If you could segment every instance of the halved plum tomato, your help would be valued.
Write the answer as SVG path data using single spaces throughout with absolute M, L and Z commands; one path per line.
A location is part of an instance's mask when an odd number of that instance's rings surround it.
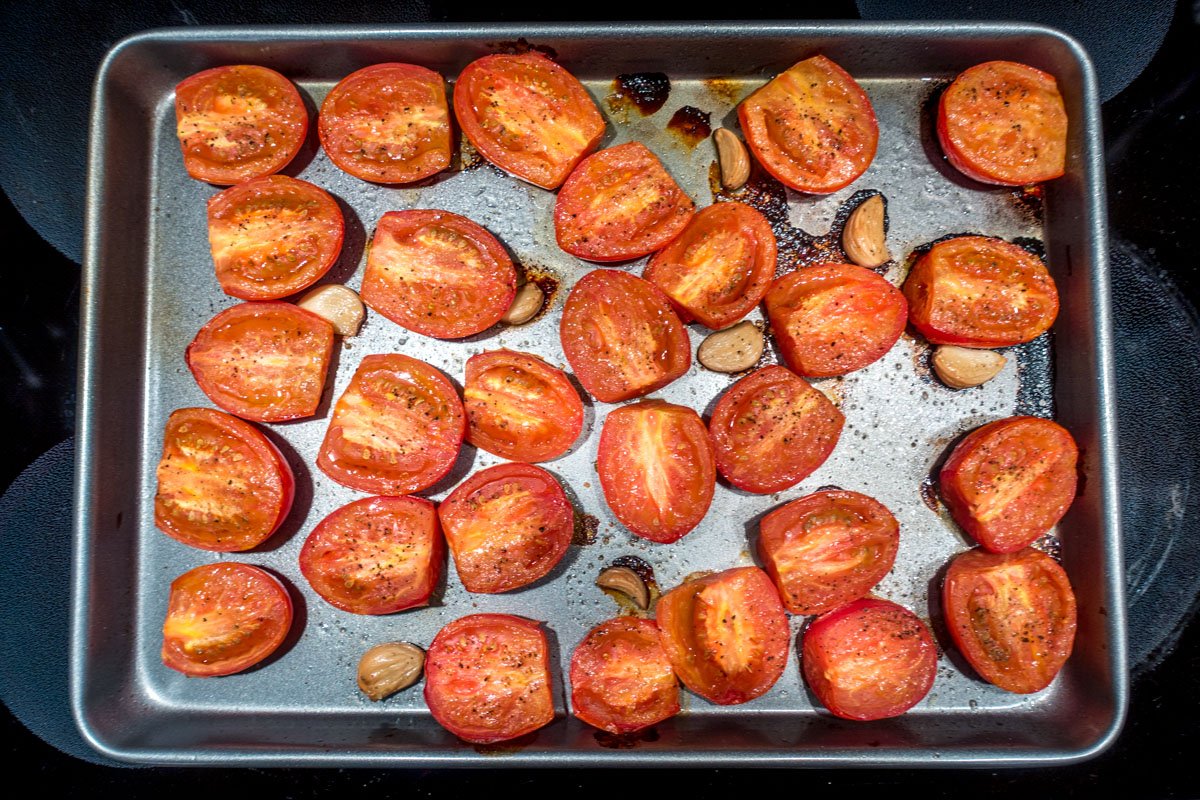
M 976 549 L 955 556 L 947 570 L 942 593 L 943 611 L 955 644 L 982 678 L 1007 691 L 1022 694 L 1037 692 L 1050 685 L 1072 652 L 1077 623 L 1076 599 L 1064 569 L 1049 556 L 1031 547 L 1015 553 L 997 555 Z
M 615 409 L 608 414 L 602 429 L 596 466 L 606 502 L 620 521 L 638 536 L 657 543 L 672 543 L 695 528 L 706 514 L 714 495 L 715 475 L 713 448 L 703 421 L 693 409 L 657 400 L 648 400 Z
M 605 131 L 605 122 L 591 97 L 578 80 L 565 69 L 540 53 L 532 51 L 522 54 L 495 54 L 478 59 L 463 69 L 456 82 L 453 97 L 455 115 L 464 135 L 483 156 L 502 170 L 545 189 L 557 189 L 581 160 L 597 146 Z
M 459 453 L 465 432 L 465 414 L 453 384 L 435 368 L 422 361 L 400 354 L 377 354 L 364 357 L 346 389 L 337 402 L 317 459 L 317 466 L 336 482 L 360 491 L 389 495 L 401 495 L 420 491 L 434 485 L 451 469 Z
M 776 280 L 766 296 L 766 307 L 772 329 L 787 364 L 795 372 L 806 377 L 826 377 L 846 374 L 871 364 L 887 353 L 903 333 L 908 313 L 904 295 L 885 279 L 873 271 L 855 265 L 831 263 L 799 269 Z
M 352 502 L 335 510 L 322 520 L 307 537 L 299 555 L 300 570 L 317 594 L 338 609 L 357 614 L 382 615 L 426 605 L 441 573 L 444 550 L 438 516 L 433 503 L 420 497 L 371 497 Z
M 818 55 L 797 63 L 746 98 L 738 107 L 739 121 L 749 147 L 766 171 L 787 186 L 806 193 L 827 194 L 847 186 L 863 174 L 872 162 L 878 144 L 878 126 L 869 98 L 856 81 L 838 65 L 826 57 Z
M 759 494 L 772 494 L 796 485 L 822 465 L 835 448 L 845 421 L 843 414 L 823 393 L 784 367 L 772 365 L 760 369 L 740 379 L 721 396 L 713 411 L 709 426 L 718 471 L 736 487 Z
M 761 521 L 758 550 L 765 567 L 775 582 L 787 611 L 803 615 L 821 614 L 867 595 L 892 568 L 899 547 L 899 524 L 887 508 L 871 497 L 853 491 L 837 490 L 818 492 L 790 502 L 766 515 Z
M 574 511 L 562 488 L 551 474 L 534 465 L 508 463 L 487 468 L 475 473 L 457 487 L 439 506 L 438 513 L 461 581 L 468 591 L 478 593 L 498 593 L 526 586 L 545 576 L 562 560 L 573 537 Z
M 226 413 L 206 408 L 183 408 L 172 412 L 166 424 L 162 456 L 157 467 L 157 489 L 155 497 L 155 525 L 177 541 L 200 549 L 219 552 L 245 551 L 259 545 L 276 531 L 292 507 L 295 485 L 293 472 L 276 446 L 252 425 Z
M 181 144 L 185 169 L 191 177 L 217 185 L 230 185 L 278 172 L 296 156 L 305 141 L 309 122 L 308 112 L 296 87 L 280 73 L 262 66 L 236 65 L 209 69 L 190 76 L 175 87 L 177 134 Z
M 427 209 L 387 212 L 378 223 L 370 248 L 361 289 L 361 297 L 367 305 L 408 330 L 441 339 L 454 339 L 480 333 L 498 322 L 512 303 L 516 293 L 517 275 L 506 249 L 492 234 L 466 217 L 445 211 Z
M 425 666 L 425 700 L 436 721 L 459 738 L 472 743 L 487 744 L 508 740 L 530 733 L 550 723 L 554 717 L 547 640 L 539 622 L 504 614 L 478 614 L 466 616 L 449 623 L 438 632 L 428 649 Z
M 774 685 L 785 668 L 790 633 L 786 615 L 775 588 L 767 574 L 756 567 L 740 567 L 690 580 L 663 595 L 657 604 L 656 614 L 661 640 L 676 674 L 689 689 L 712 702 L 721 705 L 741 704 L 762 695 Z
M 713 330 L 731 326 L 756 307 L 768 290 L 775 275 L 777 246 L 772 229 L 761 213 L 747 205 L 736 202 L 720 202 L 699 211 L 681 234 L 650 260 L 643 276 L 666 293 L 684 321 L 697 320 Z
M 1049 531 L 1066 513 L 1076 494 L 1078 448 L 1070 433 L 1055 422 L 1037 417 L 1012 417 L 990 423 L 972 432 L 957 445 L 941 469 L 939 477 L 941 493 L 955 521 L 987 550 L 999 553 L 1019 551 Z
M 665 169 L 657 157 L 641 143 L 630 142 L 591 154 L 573 170 L 558 194 L 553 216 L 558 244 L 567 253 L 588 261 L 607 262 L 635 259 L 661 249 L 682 232 L 694 214 L 694 204 Z
M 573 714 L 585 723 L 617 735 L 634 732 L 672 717 L 680 711 L 678 681 L 659 637 L 658 627 L 653 620 L 630 617 L 619 617 L 599 624 L 590 631 L 574 650 L 570 665 L 571 699 Z
M 203 326 L 186 350 L 187 363 L 201 390 L 219 407 L 239 417 L 260 422 L 277 422 L 312 416 L 320 403 L 333 347 L 334 329 L 328 321 L 291 303 L 281 302 L 245 302 L 221 312 Z
M 197 567 L 177 577 L 171 584 L 163 630 L 162 660 L 165 665 L 190 677 L 211 677 L 228 675 L 243 671 L 264 660 L 282 644 L 290 629 L 293 617 L 293 605 L 288 591 L 277 577 L 258 567 L 236 562 L 221 562 Z
M 282 298 L 309 287 L 328 272 L 340 254 L 344 233 L 344 219 L 337 202 L 324 190 L 308 182 L 281 175 L 272 175 L 250 180 L 227 189 L 209 199 L 207 212 L 209 240 L 217 279 L 226 294 L 246 300 L 268 300 Z
M 990 61 L 962 72 L 942 94 L 939 102 L 937 122 L 938 139 L 950 163 L 968 177 L 986 183 L 1016 186 L 1041 182 L 1061 176 L 1065 170 L 1068 120 L 1063 99 L 1053 76 L 1024 64 L 1005 61 Z
M 564 372 L 529 354 L 506 350 L 482 352 L 468 359 L 465 369 L 464 404 L 468 422 L 467 439 L 472 445 L 507 459 L 526 462 L 541 462 L 556 458 L 570 449 L 581 433 L 584 419 L 582 400 Z
M 910 321 L 930 343 L 982 348 L 1004 347 L 1030 341 L 1048 330 L 1056 318 L 1059 306 L 1055 284 L 1043 262 L 1023 248 L 996 238 L 977 236 L 962 236 L 939 242 L 916 261 L 902 288 L 908 302 Z
M 344 171 L 363 180 L 385 184 L 411 183 L 436 174 L 450 165 L 452 144 L 450 116 L 443 76 L 421 66 L 399 63 L 384 63 L 360 69 L 340 81 L 328 94 L 321 105 L 318 121 L 318 132 L 322 146 L 331 161 Z
M 912 612 L 892 602 L 874 598 L 863 598 L 825 614 L 812 621 L 803 632 L 801 661 L 805 681 L 824 706 L 836 716 L 851 720 L 868 721 L 898 716 L 919 703 L 932 688 L 937 670 L 937 648 L 927 625 Z
M 686 329 L 663 292 L 651 283 L 628 273 L 605 269 L 591 271 L 578 281 L 568 295 L 560 322 L 560 339 L 566 358 L 585 389 L 599 400 L 610 403 L 641 396 L 660 389 L 686 373 L 691 364 L 691 346 Z

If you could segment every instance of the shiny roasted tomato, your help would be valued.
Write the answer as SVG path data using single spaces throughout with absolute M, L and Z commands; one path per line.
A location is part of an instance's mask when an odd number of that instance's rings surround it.
M 485 158 L 506 172 L 546 189 L 557 189 L 581 160 L 597 146 L 605 131 L 605 122 L 593 100 L 578 80 L 562 67 L 536 51 L 516 55 L 500 54 L 484 56 L 465 67 L 456 81 L 453 97 L 454 112 L 464 135 Z
M 201 390 L 219 407 L 239 417 L 260 422 L 279 422 L 315 415 L 323 392 L 334 340 L 334 329 L 328 321 L 291 303 L 279 302 L 245 302 L 221 312 L 203 326 L 186 350 L 187 363 Z
M 275 445 L 251 424 L 222 412 L 201 407 L 175 410 L 167 420 L 162 455 L 156 470 L 155 523 L 160 530 L 182 543 L 205 550 L 221 552 L 245 551 L 259 545 L 278 529 L 292 507 L 295 486 L 293 472 Z
M 661 640 L 676 674 L 689 689 L 717 705 L 743 704 L 765 693 L 775 684 L 785 668 L 790 633 L 786 614 L 774 586 L 766 573 L 755 567 L 740 567 L 690 580 L 662 596 L 655 607 Z
M 801 648 L 802 669 L 807 685 L 833 715 L 847 719 L 865 721 L 898 716 L 919 703 L 932 688 L 937 670 L 937 649 L 927 625 L 910 611 L 892 602 L 874 598 L 863 598 L 821 616 L 811 622 L 804 631 Z
M 296 87 L 280 73 L 261 66 L 238 65 L 218 67 L 197 73 L 178 84 L 175 91 L 177 134 L 181 144 L 185 169 L 191 177 L 214 184 L 229 185 L 278 172 L 296 156 L 305 141 L 309 122 L 308 112 Z
M 983 679 L 1007 691 L 1026 695 L 1048 687 L 1071 654 L 1077 625 L 1076 599 L 1065 571 L 1049 556 L 1031 547 L 1013 554 L 993 554 L 977 549 L 956 556 L 950 563 L 943 586 L 942 602 L 947 623 L 957 647 Z
M 878 127 L 870 99 L 855 80 L 836 63 L 819 55 L 797 63 L 746 98 L 738 107 L 739 121 L 748 146 L 766 170 L 786 186 L 806 193 L 827 194 L 847 186 L 863 174 L 872 162 L 878 145 Z
M 211 677 L 228 675 L 243 671 L 264 660 L 283 643 L 291 627 L 293 611 L 290 595 L 279 579 L 258 567 L 236 562 L 221 562 L 197 567 L 177 577 L 171 584 L 163 630 L 162 660 L 166 666 L 192 677 Z
M 480 333 L 498 322 L 512 303 L 516 293 L 517 274 L 505 248 L 492 234 L 466 217 L 446 211 L 422 209 L 386 213 L 379 222 L 372 241 L 360 293 L 365 304 L 405 328 L 434 338 L 453 339 Z
M 583 160 L 570 174 L 557 196 L 554 221 L 558 245 L 567 253 L 588 261 L 607 262 L 635 259 L 661 249 L 682 232 L 694 215 L 694 204 L 665 169 L 657 157 L 641 143 L 630 142 L 597 152 Z
M 672 717 L 680 711 L 678 681 L 659 637 L 658 628 L 654 620 L 620 617 L 602 623 L 591 630 L 573 651 L 570 665 L 571 701 L 574 716 L 588 724 L 617 735 L 634 732 Z
M 643 275 L 666 293 L 684 321 L 694 319 L 713 329 L 728 327 L 739 320 L 756 307 L 768 290 L 775 275 L 777 246 L 772 229 L 761 213 L 747 205 L 736 202 L 723 202 L 701 209 L 678 237 L 651 259 Z
M 758 550 L 766 569 L 774 580 L 787 610 L 800 615 L 822 614 L 864 596 L 874 588 L 892 568 L 899 547 L 899 524 L 888 509 L 873 498 L 853 491 L 838 490 L 818 492 L 790 502 L 766 515 L 761 521 Z
M 426 605 L 440 577 L 444 551 L 437 513 L 432 503 L 420 497 L 367 497 L 341 507 L 324 518 L 307 537 L 299 555 L 300 570 L 317 594 L 336 608 L 356 614 L 381 615 Z
M 285 297 L 309 287 L 328 272 L 340 254 L 344 233 L 344 219 L 337 202 L 324 190 L 310 183 L 282 175 L 271 175 L 238 184 L 212 197 L 208 202 L 208 233 L 217 279 L 226 294 L 246 300 L 270 300 Z
M 706 514 L 714 495 L 715 475 L 713 448 L 702 420 L 693 409 L 657 400 L 647 400 L 610 411 L 603 425 L 596 466 L 606 502 L 620 521 L 638 536 L 654 542 L 669 543 L 676 541 L 695 528 Z
M 908 313 L 904 295 L 885 279 L 873 271 L 853 265 L 830 263 L 797 270 L 776 280 L 766 297 L 766 307 L 772 330 L 786 362 L 794 372 L 807 377 L 826 377 L 846 374 L 871 364 L 887 353 L 903 333 Z
M 1023 248 L 996 238 L 977 236 L 962 236 L 939 242 L 917 260 L 903 285 L 903 292 L 908 301 L 910 322 L 932 343 L 984 348 L 1002 347 L 1030 341 L 1048 330 L 1056 318 L 1059 306 L 1056 287 L 1043 262 Z
M 959 443 L 943 466 L 939 476 L 941 494 L 956 522 L 987 550 L 1002 553 L 1019 551 L 1050 530 L 1066 513 L 1076 494 L 1078 448 L 1071 434 L 1063 427 L 1049 420 L 1033 417 L 1012 417 L 990 423 L 972 432 Z
M 417 359 L 400 354 L 378 354 L 364 357 L 336 406 L 317 458 L 317 466 L 336 482 L 361 491 L 387 495 L 405 495 L 431 487 L 450 470 L 458 456 L 465 431 L 465 415 L 454 386 L 437 369 Z
M 331 161 L 344 171 L 363 180 L 385 184 L 412 183 L 440 172 L 450 165 L 452 140 L 449 108 L 445 92 L 445 81 L 439 73 L 412 64 L 386 63 L 363 68 L 347 76 L 332 89 L 322 103 L 318 119 L 318 132 L 322 146 Z
M 834 450 L 845 422 L 843 414 L 823 393 L 784 367 L 771 365 L 762 368 L 739 380 L 722 395 L 713 411 L 709 426 L 718 471 L 736 487 L 759 494 L 771 494 L 794 486 L 820 467 Z
M 937 122 L 938 139 L 950 163 L 968 177 L 986 183 L 1016 186 L 1041 182 L 1061 176 L 1065 170 L 1068 120 L 1062 96 L 1052 75 L 1022 64 L 1004 61 L 992 61 L 975 66 L 961 73 L 943 93 L 939 103 Z
M 651 283 L 628 273 L 611 270 L 593 270 L 579 279 L 568 295 L 560 322 L 560 338 L 566 358 L 585 389 L 599 400 L 610 403 L 642 396 L 665 386 L 686 373 L 691 364 L 691 347 L 687 332 L 665 294 Z
M 436 721 L 459 738 L 472 743 L 487 744 L 512 739 L 532 732 L 550 723 L 554 716 L 547 639 L 538 622 L 505 614 L 479 614 L 463 617 L 448 624 L 439 631 L 426 653 L 424 698 Z
M 581 434 L 584 417 L 582 399 L 564 373 L 533 355 L 506 350 L 482 352 L 468 359 L 465 369 L 464 404 L 468 422 L 467 439 L 472 445 L 507 459 L 526 462 L 541 462 L 556 458 L 569 450 Z

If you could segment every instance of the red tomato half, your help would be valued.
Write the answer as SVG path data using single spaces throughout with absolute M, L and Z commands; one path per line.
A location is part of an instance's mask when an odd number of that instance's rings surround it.
M 714 495 L 715 475 L 713 449 L 703 422 L 694 410 L 658 400 L 650 400 L 614 409 L 606 418 L 602 429 L 596 466 L 606 502 L 620 521 L 637 535 L 654 542 L 669 543 L 676 541 L 696 527 L 706 514 Z
M 767 571 L 773 577 L 787 611 L 802 615 L 821 614 L 867 595 L 892 568 L 899 547 L 899 524 L 888 509 L 876 500 L 856 492 L 839 490 L 819 492 L 797 499 L 769 513 L 761 520 L 758 550 Z
M 226 294 L 248 300 L 268 300 L 282 298 L 307 288 L 328 272 L 340 254 L 344 232 L 344 219 L 337 202 L 325 191 L 310 183 L 281 175 L 271 175 L 236 185 L 212 197 L 208 202 L 208 233 L 217 279 Z
M 904 283 L 903 291 L 908 301 L 910 321 L 931 343 L 986 348 L 1002 347 L 1030 341 L 1049 329 L 1057 316 L 1059 304 L 1055 284 L 1043 262 L 1019 246 L 995 238 L 976 236 L 962 236 L 940 242 L 917 260 Z
M 157 490 L 155 498 L 155 525 L 174 539 L 200 549 L 222 552 L 241 551 L 255 547 L 277 530 L 291 508 L 294 496 L 294 475 L 279 450 L 253 425 L 219 411 L 201 408 L 186 408 L 173 411 L 166 424 L 162 456 L 157 467 Z
M 691 580 L 663 595 L 657 604 L 656 613 L 662 643 L 678 676 L 689 689 L 716 704 L 727 705 L 744 703 L 763 694 L 773 686 L 785 668 L 790 634 L 786 615 L 775 588 L 766 573 L 755 567 L 741 567 Z
M 701 210 L 678 237 L 651 259 L 644 273 L 645 279 L 655 284 L 668 295 L 684 320 L 696 319 L 711 329 L 727 328 L 758 306 L 775 276 L 777 245 L 771 226 L 759 211 L 739 202 L 721 202 Z
M 354 614 L 381 615 L 426 605 L 440 575 L 444 553 L 437 513 L 432 503 L 420 497 L 368 497 L 341 507 L 325 517 L 307 537 L 299 555 L 300 570 L 317 594 L 337 608 Z
M 794 372 L 806 377 L 826 377 L 846 374 L 871 364 L 887 353 L 903 333 L 908 311 L 904 295 L 885 279 L 873 271 L 853 265 L 833 263 L 799 269 L 776 280 L 766 297 L 766 307 L 772 330 L 788 365 Z
M 570 174 L 557 196 L 554 217 L 557 242 L 564 251 L 581 259 L 604 262 L 635 259 L 661 249 L 682 232 L 694 214 L 694 204 L 669 174 L 655 155 L 639 142 L 631 142 L 600 151 L 584 159 Z
M 685 328 L 662 291 L 647 281 L 627 273 L 613 270 L 593 270 L 579 280 L 568 295 L 560 323 L 560 338 L 566 358 L 585 389 L 599 400 L 612 403 L 645 395 L 665 386 L 686 373 L 691 364 L 691 345 Z
M 512 739 L 532 732 L 550 723 L 554 716 L 547 639 L 538 622 L 504 614 L 476 614 L 455 620 L 440 630 L 427 651 L 424 694 L 427 705 L 437 722 L 460 738 L 473 743 L 486 744 Z
M 336 405 L 316 461 L 319 468 L 335 481 L 360 491 L 390 495 L 402 495 L 420 491 L 434 485 L 450 470 L 458 456 L 465 431 L 464 410 L 453 385 L 437 369 L 417 359 L 399 354 L 366 355 Z
M 332 325 L 324 319 L 293 304 L 281 302 L 247 302 L 222 311 L 203 326 L 186 350 L 187 363 L 201 390 L 219 407 L 239 417 L 260 422 L 279 422 L 315 415 L 322 395 L 333 347 L 334 331 Z
M 162 661 L 166 666 L 192 677 L 213 677 L 233 674 L 248 669 L 269 656 L 284 642 L 292 623 L 293 607 L 288 591 L 279 580 L 265 570 L 239 562 L 222 562 L 198 567 L 179 576 L 171 584 L 166 618 L 163 627 Z
M 910 611 L 892 602 L 865 597 L 815 619 L 804 631 L 802 643 L 802 667 L 806 682 L 818 698 L 834 715 L 847 719 L 865 721 L 898 716 L 926 697 L 934 682 L 937 668 L 937 649 L 927 625 Z
M 747 97 L 738 107 L 739 121 L 749 147 L 763 167 L 780 182 L 799 191 L 818 194 L 831 193 L 850 184 L 866 171 L 875 156 L 878 140 L 878 126 L 869 98 L 849 74 L 828 58 L 819 55 L 798 63 Z
M 614 734 L 627 734 L 668 719 L 680 711 L 678 681 L 659 637 L 658 627 L 653 620 L 621 617 L 609 620 L 593 628 L 573 651 L 570 665 L 571 701 L 574 715 L 588 724 Z
M 1078 448 L 1068 430 L 1049 420 L 1032 417 L 1013 417 L 992 422 L 974 431 L 961 441 L 944 464 L 939 477 L 942 496 L 956 522 L 989 551 L 1003 553 L 1019 551 L 1050 530 L 1065 514 L 1076 494 Z
M 465 67 L 456 81 L 453 99 L 455 115 L 464 135 L 483 156 L 502 170 L 546 189 L 557 188 L 580 161 L 597 146 L 605 130 L 605 122 L 591 97 L 577 79 L 565 69 L 536 51 L 515 55 L 501 54 L 484 56 Z
M 950 563 L 943 587 L 943 608 L 952 637 L 962 653 L 982 678 L 1007 691 L 1026 695 L 1048 687 L 1071 654 L 1076 628 L 1076 600 L 1065 571 L 1051 557 L 1030 547 L 1012 554 L 992 554 L 976 549 L 956 556 Z
M 446 99 L 444 79 L 437 72 L 412 64 L 386 63 L 363 68 L 346 77 L 331 90 L 322 103 L 318 119 L 318 132 L 323 149 L 334 164 L 346 172 L 363 180 L 386 184 L 411 183 L 438 173 L 450 165 L 452 142 L 449 107 Z
M 308 112 L 296 87 L 280 73 L 262 66 L 239 65 L 213 68 L 190 76 L 176 86 L 175 95 L 177 134 L 181 144 L 185 169 L 192 178 L 219 185 L 229 185 L 278 172 L 296 156 L 305 141 L 309 124 Z
M 835 448 L 845 421 L 843 414 L 824 394 L 782 366 L 766 366 L 739 380 L 722 395 L 713 411 L 709 427 L 714 449 L 717 468 L 724 477 L 740 489 L 761 494 L 772 494 L 796 485 L 822 465 Z
M 498 322 L 511 305 L 516 293 L 516 272 L 505 248 L 490 232 L 465 217 L 447 211 L 418 209 L 386 213 L 378 224 L 370 248 L 360 294 L 367 305 L 403 327 L 428 336 L 445 339 L 459 338 L 482 332 Z
M 1065 170 L 1068 119 L 1063 100 L 1053 76 L 1029 66 L 1008 61 L 992 61 L 971 68 L 960 74 L 941 96 L 938 109 L 937 130 L 939 141 L 950 163 L 967 176 L 986 183 L 1019 186 L 1048 180 L 1061 176 Z

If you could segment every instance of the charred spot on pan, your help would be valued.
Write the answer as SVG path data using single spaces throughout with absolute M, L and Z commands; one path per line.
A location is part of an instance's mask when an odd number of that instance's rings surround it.
M 726 105 L 735 106 L 744 92 L 746 81 L 727 78 L 708 78 L 701 81 L 705 88 L 717 99 Z
M 664 106 L 669 96 L 671 87 L 669 78 L 665 73 L 657 72 L 619 74 L 613 82 L 613 92 L 606 99 L 606 103 L 613 112 L 627 111 L 630 106 L 634 107 L 644 116 L 654 114 Z
M 1044 243 L 1042 240 L 1032 237 L 1016 237 L 1012 239 L 1012 243 L 1040 259 L 1044 262 L 1046 259 L 1046 252 Z
M 842 487 L 834 484 L 828 484 L 817 488 L 815 491 L 818 493 L 822 492 L 845 491 Z
M 936 513 L 940 511 L 940 501 L 937 490 L 937 480 L 932 472 L 922 480 L 919 489 L 920 495 L 925 505 L 932 511 Z
M 507 756 L 519 753 L 535 741 L 536 731 L 515 738 L 490 744 L 472 743 L 473 749 L 479 754 L 485 756 Z
M 488 163 L 465 136 L 459 136 L 459 147 L 455 153 L 457 164 L 452 164 L 451 168 L 463 172 L 472 171 Z
M 651 727 L 624 734 L 615 734 L 601 730 L 594 731 L 594 738 L 600 746 L 611 749 L 631 749 L 643 742 L 651 743 L 659 740 L 659 735 L 655 729 Z
M 667 124 L 668 129 L 677 135 L 684 143 L 693 148 L 701 141 L 709 137 L 712 132 L 710 121 L 711 114 L 693 106 L 686 105 L 679 108 L 673 115 Z
M 599 521 L 594 515 L 576 512 L 574 519 L 574 525 L 572 539 L 572 544 L 578 546 L 586 546 L 595 543 L 597 536 Z
M 1010 196 L 1015 207 L 1036 223 L 1042 223 L 1044 215 L 1044 188 L 1040 183 L 1028 186 L 1014 187 L 1011 191 Z
M 532 51 L 537 52 L 552 60 L 557 60 L 557 51 L 552 47 L 545 45 L 535 45 L 522 37 L 514 41 L 489 43 L 487 47 L 499 54 L 512 55 L 523 55 Z

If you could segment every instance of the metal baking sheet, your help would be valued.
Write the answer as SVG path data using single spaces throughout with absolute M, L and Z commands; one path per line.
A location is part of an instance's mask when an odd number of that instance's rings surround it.
M 501 766 L 864 765 L 934 766 L 1063 763 L 1095 755 L 1118 735 L 1127 696 L 1098 104 L 1092 68 L 1079 45 L 1055 31 L 1018 24 L 707 24 L 669 25 L 187 29 L 152 32 L 127 39 L 112 50 L 97 77 L 92 125 L 81 375 L 71 700 L 80 729 L 98 751 L 129 761 L 176 764 Z M 329 481 L 313 464 L 331 409 L 364 354 L 399 351 L 424 359 L 460 383 L 468 356 L 500 347 L 529 351 L 565 367 L 556 327 L 567 289 L 592 266 L 558 250 L 550 220 L 554 196 L 465 156 L 452 170 L 407 189 L 370 185 L 339 171 L 312 142 L 287 171 L 324 187 L 343 201 L 348 223 L 346 251 L 326 281 L 360 285 L 365 243 L 384 211 L 429 206 L 463 213 L 496 233 L 524 267 L 550 273 L 560 282 L 548 312 L 534 323 L 451 342 L 429 340 L 370 312 L 361 335 L 339 345 L 317 418 L 269 428 L 298 475 L 298 503 L 280 533 L 250 553 L 220 555 L 190 549 L 159 533 L 153 523 L 154 476 L 166 416 L 177 407 L 209 404 L 184 365 L 184 348 L 205 320 L 236 302 L 216 286 L 207 245 L 204 201 L 218 189 L 187 178 L 174 133 L 173 86 L 191 72 L 225 63 L 261 63 L 292 77 L 316 109 L 331 85 L 355 69 L 384 61 L 411 61 L 453 77 L 471 60 L 522 41 L 549 48 L 591 91 L 610 123 L 604 146 L 639 139 L 655 151 L 700 206 L 711 202 L 712 142 L 688 143 L 665 124 L 683 104 L 709 112 L 714 127 L 734 124 L 737 101 L 797 60 L 821 51 L 850 71 L 869 93 L 879 118 L 880 146 L 872 167 L 852 187 L 827 197 L 805 198 L 760 182 L 755 201 L 771 206 L 787 259 L 810 255 L 858 190 L 881 191 L 889 203 L 890 281 L 901 283 L 913 248 L 955 231 L 1042 241 L 1063 305 L 1052 335 L 1016 350 L 998 379 L 974 391 L 952 392 L 928 376 L 927 346 L 907 333 L 884 359 L 848 377 L 817 382 L 842 407 L 847 423 L 833 458 L 799 486 L 773 496 L 753 496 L 719 483 L 712 509 L 698 528 L 675 546 L 646 543 L 621 527 L 603 501 L 594 467 L 599 428 L 612 405 L 588 401 L 584 435 L 568 455 L 545 465 L 566 484 L 579 512 L 597 520 L 594 541 L 574 544 L 558 569 L 532 587 L 497 596 L 467 594 L 451 567 L 430 608 L 367 618 L 335 610 L 315 595 L 298 571 L 297 556 L 306 534 L 331 510 L 362 495 Z M 769 509 L 830 484 L 865 492 L 885 503 L 901 521 L 897 566 L 875 591 L 931 621 L 942 652 L 930 696 L 901 718 L 856 724 L 832 718 L 808 695 L 800 678 L 794 639 L 806 618 L 792 617 L 793 645 L 784 675 L 767 695 L 742 706 L 717 707 L 683 691 L 683 714 L 619 749 L 568 713 L 566 663 L 585 631 L 618 611 L 592 580 L 614 558 L 633 554 L 652 564 L 659 586 L 671 588 L 690 572 L 751 563 L 757 519 Z M 974 678 L 947 641 L 934 598 L 949 557 L 971 546 L 921 488 L 951 441 L 968 429 L 1017 412 L 1056 415 L 1083 448 L 1081 493 L 1052 541 L 1079 595 L 1080 622 L 1075 652 L 1052 688 L 1032 696 L 1011 695 Z M 355 663 L 366 646 L 397 638 L 427 645 L 442 624 L 466 614 L 492 610 L 545 620 L 553 650 L 555 722 L 534 734 L 502 747 L 475 748 L 435 724 L 417 688 L 372 705 L 354 686 Z M 1021 60 L 1057 75 L 1071 119 L 1068 174 L 1047 185 L 1043 204 L 1015 191 L 972 185 L 944 165 L 931 136 L 929 102 L 946 80 L 970 65 L 994 58 Z M 258 669 L 222 679 L 188 679 L 160 665 L 159 654 L 168 583 L 184 570 L 216 560 L 239 560 L 271 568 L 294 587 L 298 613 L 294 633 L 280 653 Z M 618 73 L 666 71 L 673 83 L 666 106 L 648 118 L 609 100 Z M 695 367 L 656 396 L 707 412 L 733 379 Z M 465 475 L 499 460 L 467 446 L 450 476 L 426 495 L 439 500 Z M 705 332 L 691 325 L 693 347 Z

